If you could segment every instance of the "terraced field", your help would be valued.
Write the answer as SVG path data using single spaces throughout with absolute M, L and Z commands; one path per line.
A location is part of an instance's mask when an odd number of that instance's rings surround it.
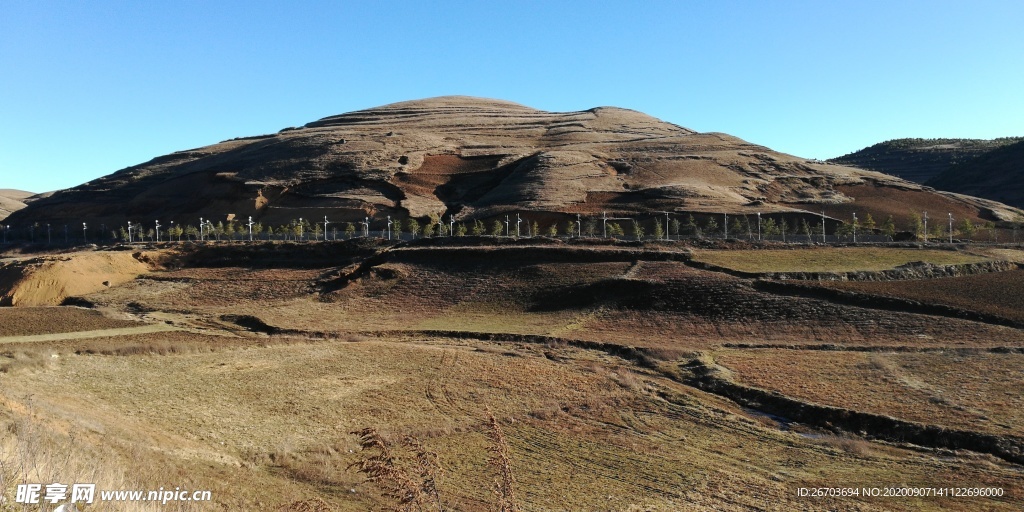
M 1020 297 L 1024 297 L 1024 270 L 992 273 L 958 277 L 924 280 L 877 282 L 827 282 L 820 285 L 835 289 L 888 297 L 907 299 L 929 304 L 941 304 L 970 311 L 975 311 L 1019 322 L 1024 323 L 1024 308 Z

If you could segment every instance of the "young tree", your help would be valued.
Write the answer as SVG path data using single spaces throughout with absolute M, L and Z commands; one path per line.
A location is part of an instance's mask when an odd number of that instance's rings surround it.
M 548 228 L 547 231 L 547 235 L 551 237 L 557 237 L 558 233 L 558 228 L 556 223 L 552 223 Z
M 223 221 L 219 221 L 213 228 L 213 232 L 216 240 L 220 241 L 221 237 L 225 234 L 225 227 Z
M 573 236 L 577 229 L 577 224 L 573 221 L 567 221 L 564 227 L 564 233 L 569 236 Z
M 417 237 L 421 230 L 421 225 L 416 219 L 409 217 L 406 222 L 407 224 L 407 231 L 411 234 L 413 238 Z
M 876 227 L 876 223 L 871 214 L 867 213 L 864 220 L 863 227 L 868 234 L 873 233 Z
M 710 216 L 705 224 L 704 232 L 710 235 L 715 235 L 719 227 L 719 226 L 714 218 Z
M 314 237 L 315 240 L 319 240 L 321 236 L 323 233 L 322 227 L 320 223 L 316 223 L 313 227 L 313 231 Z
M 664 230 L 660 221 L 660 219 L 655 219 L 655 224 L 654 229 L 652 233 L 655 239 L 660 240 L 664 238 Z
M 908 225 L 908 230 L 915 235 L 915 237 L 919 239 L 926 235 L 924 228 L 922 217 L 916 212 L 912 212 L 910 217 L 910 221 Z
M 428 221 L 423 225 L 421 229 L 423 238 L 426 238 L 434 236 L 434 231 L 435 225 Z
M 853 226 L 848 223 L 841 223 L 837 226 L 835 234 L 841 239 L 844 239 L 851 236 L 853 231 Z
M 492 224 L 490 231 L 490 235 L 496 237 L 500 237 L 504 229 L 504 225 L 501 220 L 495 219 Z
M 687 230 L 687 234 L 692 237 L 696 237 L 699 236 L 697 224 L 693 215 L 689 213 L 685 226 Z
M 540 229 L 538 223 L 535 221 L 530 224 L 530 233 L 531 237 L 534 236 L 539 236 L 540 234 Z
M 350 239 L 355 235 L 356 229 L 355 225 L 351 222 L 347 222 L 345 226 L 344 231 L 345 235 Z
M 889 215 L 885 221 L 882 225 L 881 230 L 883 234 L 891 238 L 896 234 L 896 228 L 894 220 L 892 215 Z
M 681 223 L 678 219 L 674 218 L 670 222 L 670 235 L 674 235 L 678 238 L 680 234 Z
M 425 236 L 434 236 L 435 233 L 444 234 L 441 231 L 441 224 L 440 215 L 433 213 L 429 215 L 429 219 L 427 227 L 429 227 L 429 234 L 426 234 L 427 230 L 425 228 Z
M 739 237 L 743 230 L 743 226 L 740 221 L 738 217 L 734 216 L 732 221 L 730 224 L 729 232 L 732 237 L 737 238 Z
M 597 224 L 596 220 L 592 218 L 588 218 L 586 222 L 583 225 L 583 234 L 588 237 L 594 237 L 596 232 Z
M 786 240 L 786 235 L 788 231 L 789 226 L 784 216 L 780 221 L 779 228 L 780 233 L 784 243 Z
M 312 226 L 309 219 L 303 218 L 300 223 L 301 227 L 300 234 L 302 238 L 306 238 L 313 231 Z
M 230 221 L 224 226 L 224 234 L 229 240 L 233 240 L 236 232 L 236 228 L 234 222 Z
M 964 218 L 961 222 L 957 228 L 958 232 L 969 240 L 971 240 L 973 236 L 977 229 L 970 219 Z
M 645 231 L 642 225 L 638 221 L 634 219 L 632 221 L 633 233 L 637 240 L 641 240 L 645 235 Z
M 467 232 L 467 228 L 464 223 L 460 222 L 456 227 L 456 236 L 462 237 L 466 236 Z
M 813 241 L 812 236 L 812 229 L 809 222 L 805 219 L 801 219 L 801 232 L 806 235 L 808 242 L 809 243 Z

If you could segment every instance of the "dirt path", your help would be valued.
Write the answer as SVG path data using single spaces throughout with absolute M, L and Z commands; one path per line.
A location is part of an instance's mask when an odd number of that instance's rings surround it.
M 8 343 L 40 342 L 82 339 L 103 337 L 122 336 L 181 330 L 180 328 L 165 324 L 150 324 L 137 327 L 131 327 L 60 333 L 55 333 L 35 335 L 14 336 L 0 337 L 0 345 Z

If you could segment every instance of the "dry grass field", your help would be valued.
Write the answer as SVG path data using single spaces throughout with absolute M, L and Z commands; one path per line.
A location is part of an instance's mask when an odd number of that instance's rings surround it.
M 0 432 L 0 492 L 10 500 L 20 481 L 95 481 L 101 489 L 146 489 L 172 486 L 213 491 L 213 503 L 103 504 L 88 510 L 392 510 L 396 504 L 352 466 L 368 456 L 352 432 L 372 426 L 388 439 L 411 475 L 418 474 L 401 446 L 408 435 L 436 456 L 444 475 L 435 482 L 447 510 L 500 510 L 493 486 L 500 473 L 488 414 L 503 430 L 520 510 L 674 511 L 679 510 L 1019 510 L 1024 501 L 1020 465 L 989 453 L 868 440 L 872 433 L 783 425 L 724 396 L 693 386 L 683 370 L 694 359 L 713 359 L 733 381 L 806 402 L 993 435 L 1014 435 L 1024 428 L 1021 406 L 1024 334 L 1018 329 L 962 319 L 856 307 L 814 298 L 777 295 L 756 289 L 749 280 L 691 267 L 684 261 L 658 261 L 595 251 L 588 263 L 555 251 L 396 251 L 359 268 L 337 247 L 339 266 L 316 268 L 209 266 L 164 255 L 168 267 L 79 298 L 94 308 L 0 308 Z M 813 498 L 797 496 L 800 487 L 947 487 L 1002 487 L 999 498 Z M 169 331 L 131 335 L 132 318 Z M 9 338 L 56 332 L 47 342 Z M 82 331 L 106 330 L 108 336 L 80 338 Z
M 949 265 L 981 262 L 986 261 L 986 257 L 961 252 L 931 249 L 911 249 L 863 247 L 843 247 L 839 248 L 819 248 L 780 250 L 694 250 L 694 259 L 722 267 L 745 272 L 840 272 L 888 270 L 904 264 L 921 261 L 937 265 Z
M 1019 392 L 1024 386 L 1024 355 L 996 353 L 910 353 L 773 350 L 719 350 L 712 355 L 717 363 L 733 371 L 737 381 L 815 403 L 886 415 L 923 423 L 996 434 L 1019 434 L 1024 420 L 1024 396 Z
M 378 492 L 347 467 L 360 456 L 352 430 L 373 425 L 391 439 L 412 434 L 437 454 L 446 472 L 442 493 L 457 510 L 490 510 L 494 500 L 489 489 L 494 476 L 486 460 L 486 409 L 495 413 L 508 437 L 521 503 L 527 510 L 743 510 L 762 507 L 781 511 L 801 506 L 794 490 L 798 486 L 892 484 L 939 486 L 954 480 L 1013 489 L 1018 470 L 993 458 L 963 455 L 954 461 L 880 444 L 807 437 L 768 426 L 729 402 L 689 389 L 663 376 L 604 353 L 559 346 L 501 344 L 422 337 L 371 338 L 360 341 L 250 340 L 248 344 L 227 337 L 150 337 L 149 343 L 182 345 L 180 352 L 124 350 L 123 355 L 75 354 L 88 347 L 61 346 L 44 366 L 22 369 L 0 377 L 4 385 L 4 421 L 15 430 L 14 442 L 24 442 L 19 433 L 44 428 L 54 444 L 73 435 L 75 445 L 101 450 L 108 485 L 146 488 L 172 485 L 212 489 L 219 504 L 229 509 L 264 508 L 318 496 L 337 510 L 364 510 L 385 505 Z M 971 504 L 955 500 L 868 500 L 855 501 L 864 510 L 914 510 L 923 507 L 969 509 Z M 1012 510 L 1016 496 L 982 502 L 990 508 Z M 53 479 L 75 479 L 79 475 L 57 472 Z M 838 506 L 840 500 L 818 500 L 815 505 Z M 141 340 L 123 340 L 126 347 L 137 347 Z M 84 450 L 74 456 L 97 456 Z M 104 340 L 110 350 L 117 340 Z

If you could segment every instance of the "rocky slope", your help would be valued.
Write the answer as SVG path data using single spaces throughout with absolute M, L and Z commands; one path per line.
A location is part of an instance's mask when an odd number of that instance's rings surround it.
M 700 133 L 633 111 L 609 106 L 568 113 L 547 112 L 504 101 L 464 97 L 442 97 L 393 104 L 331 117 L 269 135 L 233 139 L 213 145 L 169 154 L 41 199 L 11 217 L 10 223 L 87 221 L 119 226 L 127 221 L 197 223 L 199 216 L 215 219 L 252 217 L 265 223 L 284 223 L 299 218 L 340 221 L 444 215 L 459 219 L 496 217 L 521 212 L 553 218 L 600 214 L 654 217 L 663 211 L 732 214 L 821 212 L 846 220 L 853 211 L 904 217 L 911 211 L 930 208 L 977 219 L 1008 220 L 1017 214 L 999 203 L 926 190 L 923 186 L 884 174 L 790 156 L 720 133 Z

